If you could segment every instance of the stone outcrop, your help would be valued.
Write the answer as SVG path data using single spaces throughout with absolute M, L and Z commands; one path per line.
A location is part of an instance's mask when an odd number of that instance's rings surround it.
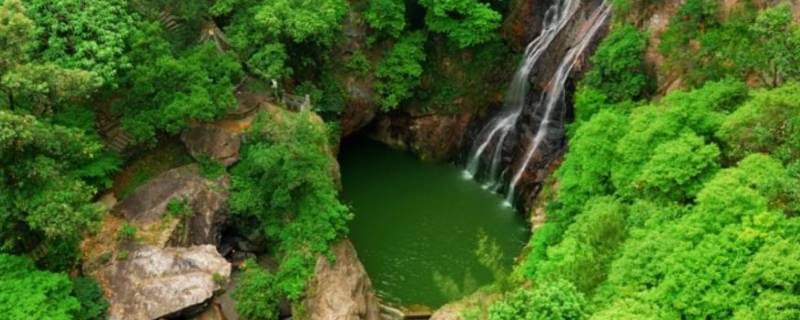
M 157 229 L 160 234 L 154 236 L 149 243 L 157 246 L 172 245 L 181 245 L 218 244 L 221 236 L 221 224 L 225 219 L 227 212 L 227 204 L 229 180 L 228 176 L 223 176 L 214 181 L 209 180 L 202 176 L 198 165 L 188 165 L 167 171 L 157 176 L 138 188 L 124 200 L 116 204 L 112 209 L 113 213 L 126 219 L 134 226 L 143 231 Z M 186 202 L 192 210 L 187 221 L 180 221 L 184 218 L 170 216 L 167 208 L 169 202 L 174 199 Z
M 141 246 L 131 251 L 126 259 L 116 261 L 98 271 L 95 275 L 108 294 L 110 302 L 109 313 L 109 320 L 136 319 L 158 319 L 164 317 L 185 316 L 202 310 L 204 306 L 227 281 L 231 272 L 231 265 L 216 250 L 215 246 L 206 245 L 184 248 L 160 248 L 152 246 Z
M 204 123 L 191 126 L 182 132 L 181 138 L 191 155 L 196 159 L 205 156 L 220 163 L 225 166 L 229 166 L 238 161 L 241 141 L 241 134 L 232 130 L 211 124 Z
M 340 122 L 343 136 L 347 136 L 361 129 L 371 122 L 378 112 L 378 107 L 375 101 L 374 92 L 374 75 L 371 73 L 363 75 L 345 68 L 341 68 L 341 72 L 335 72 L 334 76 L 338 82 L 344 89 L 346 99 Z M 359 12 L 350 11 L 343 21 L 342 28 L 343 37 L 336 42 L 333 59 L 340 65 L 344 65 L 350 61 L 354 53 L 367 51 L 367 27 Z
M 320 256 L 316 264 L 314 277 L 310 282 L 307 290 L 309 294 L 305 302 L 308 318 L 316 320 L 380 320 L 378 302 L 365 269 L 358 259 L 356 252 L 349 240 L 344 240 L 332 246 L 331 250 L 336 259 L 332 264 L 324 255 Z
M 372 138 L 398 149 L 411 151 L 419 155 L 422 159 L 438 161 L 446 160 L 454 156 L 461 148 L 469 125 L 474 116 L 472 110 L 465 110 L 455 114 L 434 114 L 415 115 L 404 113 L 398 113 L 386 115 L 379 117 L 372 132 Z

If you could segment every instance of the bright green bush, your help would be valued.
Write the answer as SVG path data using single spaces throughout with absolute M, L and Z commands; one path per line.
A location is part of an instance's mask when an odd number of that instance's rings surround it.
M 591 59 L 593 67 L 586 75 L 585 81 L 588 86 L 606 95 L 611 103 L 641 98 L 647 91 L 648 81 L 642 59 L 647 45 L 647 34 L 636 29 L 633 25 L 624 24 L 615 28 L 602 42 Z
M 420 79 L 423 72 L 423 68 L 422 63 L 426 60 L 424 46 L 426 39 L 426 35 L 421 32 L 415 32 L 402 37 L 386 55 L 376 68 L 375 74 L 378 81 L 375 85 L 376 92 L 379 98 L 379 104 L 382 110 L 387 111 L 397 108 L 401 102 L 412 95 L 413 91 L 420 83 Z
M 245 269 L 233 294 L 235 301 L 235 307 L 237 312 L 242 318 L 250 320 L 272 320 L 278 318 L 277 309 L 281 293 L 277 284 L 277 280 L 274 276 L 250 259 L 245 265 Z
M 495 31 L 500 25 L 502 16 L 488 5 L 477 0 L 420 0 L 419 4 L 426 8 L 425 22 L 428 29 L 435 32 L 444 33 L 461 48 L 468 47 L 486 42 L 496 37 Z
M 80 303 L 81 305 L 81 310 L 75 314 L 75 319 L 80 320 L 102 320 L 107 318 L 107 310 L 109 306 L 109 302 L 106 298 L 103 290 L 99 284 L 94 278 L 88 277 L 77 277 L 72 280 L 73 288 L 73 294 Z
M 92 199 L 96 190 L 74 174 L 75 170 L 90 162 L 100 154 L 102 147 L 99 142 L 86 136 L 82 130 L 53 125 L 38 121 L 30 116 L 20 116 L 0 109 L 0 222 L 1 251 L 14 252 L 25 249 L 29 250 L 38 245 L 41 239 L 61 242 L 65 238 L 79 237 L 97 223 L 103 210 Z
M 153 142 L 157 132 L 177 133 L 188 125 L 191 120 L 211 120 L 223 115 L 237 105 L 232 90 L 243 75 L 239 64 L 232 55 L 220 52 L 210 44 L 198 46 L 181 55 L 173 56 L 168 49 L 157 49 L 168 46 L 158 35 L 143 33 L 139 39 L 137 50 L 145 50 L 135 55 L 146 56 L 149 51 L 152 56 L 136 65 L 129 75 L 130 89 L 127 93 L 128 98 L 117 105 L 117 109 L 122 115 L 123 128 L 138 142 Z
M 37 319 L 70 320 L 81 311 L 81 302 L 71 295 L 73 289 L 72 284 L 66 274 L 60 273 L 53 273 L 37 270 L 30 259 L 6 254 L 0 254 L 0 313 L 6 319 L 14 320 Z
M 125 53 L 127 49 L 126 42 L 127 38 L 135 29 L 135 16 L 129 13 L 124 3 L 117 1 L 101 0 L 88 2 L 77 0 L 28 0 L 26 4 L 30 16 L 38 25 L 37 36 L 38 42 L 37 56 L 46 62 L 52 62 L 64 68 L 80 69 L 94 72 L 103 84 L 116 85 L 120 75 L 132 67 L 131 63 Z
M 535 278 L 541 281 L 560 279 L 568 281 L 573 284 L 581 292 L 588 295 L 605 279 L 609 263 L 617 247 L 626 237 L 625 226 L 625 207 L 612 197 L 598 197 L 588 201 L 581 214 L 577 215 L 575 220 L 564 233 L 563 240 L 547 250 L 547 261 L 540 263 L 536 271 Z
M 489 320 L 576 320 L 588 318 L 585 298 L 570 282 L 562 281 L 545 282 L 539 283 L 533 288 L 520 288 L 510 293 L 499 302 L 492 304 L 489 309 Z
M 759 91 L 754 94 L 752 99 L 739 108 L 727 117 L 716 134 L 724 143 L 724 149 L 726 157 L 735 160 L 741 159 L 750 153 L 758 152 L 771 154 L 787 163 L 800 159 L 800 86 L 796 83 L 791 83 L 776 89 Z
M 314 119 L 309 113 L 281 113 L 279 117 L 268 117 L 264 114 L 255 120 L 256 125 L 246 135 L 239 163 L 231 170 L 232 178 L 230 205 L 236 214 L 255 218 L 258 222 L 262 233 L 270 240 L 276 242 L 281 267 L 277 275 L 277 285 L 292 301 L 302 297 L 306 282 L 312 274 L 317 255 L 328 251 L 328 244 L 347 232 L 346 222 L 352 217 L 349 209 L 338 200 L 336 188 L 332 177 L 333 159 L 327 153 L 328 132 L 322 122 Z
M 406 9 L 404 0 L 372 0 L 364 13 L 364 18 L 369 25 L 374 29 L 381 31 L 395 38 L 399 37 L 405 28 L 406 25 L 405 18 Z

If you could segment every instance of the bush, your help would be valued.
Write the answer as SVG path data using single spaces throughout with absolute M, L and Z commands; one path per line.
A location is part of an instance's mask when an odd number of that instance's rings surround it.
M 591 59 L 593 67 L 586 75 L 586 84 L 592 88 L 606 95 L 611 103 L 641 98 L 647 92 L 648 80 L 645 75 L 646 71 L 643 64 L 643 55 L 647 45 L 647 34 L 639 31 L 632 25 L 625 24 L 615 28 L 612 32 L 600 45 Z
M 242 318 L 250 320 L 273 320 L 278 318 L 278 305 L 281 293 L 274 275 L 263 269 L 250 259 L 245 266 L 245 270 L 241 277 L 233 294 L 235 301 L 235 307 L 237 312 Z
M 538 284 L 533 288 L 520 288 L 507 295 L 500 301 L 493 304 L 489 307 L 489 320 L 576 320 L 588 318 L 585 298 L 573 285 L 566 281 L 561 280 L 551 282 L 543 282 Z
M 104 292 L 97 281 L 93 278 L 89 277 L 78 277 L 72 280 L 73 288 L 73 294 L 80 303 L 81 307 L 80 311 L 74 314 L 76 320 L 102 320 L 107 318 L 107 310 L 109 306 L 109 303 L 104 294 Z
M 423 72 L 422 62 L 426 61 L 424 47 L 426 36 L 423 32 L 415 32 L 402 37 L 386 55 L 382 61 L 377 65 L 375 74 L 378 81 L 375 86 L 379 99 L 379 104 L 384 111 L 389 111 L 398 107 L 401 102 L 412 95 L 412 90 L 420 84 L 420 79 Z
M 742 159 L 748 154 L 757 152 L 773 154 L 777 158 L 787 163 L 800 160 L 800 84 L 791 83 L 776 89 L 759 91 L 755 93 L 752 99 L 725 118 L 716 136 L 724 142 L 723 149 L 726 157 L 731 161 Z
M 126 94 L 129 98 L 116 106 L 118 110 L 123 116 L 122 121 L 123 127 L 137 142 L 153 142 L 157 132 L 164 131 L 174 135 L 187 126 L 190 120 L 211 120 L 221 116 L 237 105 L 233 93 L 233 88 L 243 75 L 240 65 L 231 54 L 219 52 L 213 45 L 208 44 L 193 48 L 186 54 L 175 57 L 168 53 L 161 56 L 156 52 L 151 53 L 157 58 L 140 61 L 128 77 L 133 88 Z M 144 34 L 138 41 L 165 41 L 154 36 Z M 150 43 L 140 43 L 144 54 L 151 52 Z
M 328 130 L 321 121 L 314 120 L 309 113 L 286 113 L 269 119 L 267 114 L 262 114 L 255 120 L 255 124 L 246 136 L 239 163 L 231 169 L 232 179 L 230 206 L 236 214 L 254 218 L 258 221 L 260 230 L 268 239 L 279 243 L 278 250 L 281 266 L 277 284 L 290 299 L 298 299 L 302 296 L 305 284 L 313 272 L 313 267 L 318 254 L 327 252 L 329 243 L 347 232 L 346 224 L 351 216 L 349 209 L 338 200 L 336 188 L 331 174 L 333 159 L 327 154 Z
M 493 39 L 498 35 L 494 32 L 500 25 L 502 16 L 488 5 L 477 0 L 420 0 L 419 4 L 426 8 L 425 20 L 428 30 L 444 33 L 461 48 L 464 48 L 483 43 Z
M 36 319 L 70 320 L 81 311 L 81 302 L 71 295 L 73 291 L 72 284 L 66 274 L 60 273 L 53 273 L 37 270 L 31 260 L 27 258 L 3 254 L 0 254 L 0 313 L 4 318 L 13 320 Z
M 405 0 L 371 0 L 364 16 L 365 20 L 372 28 L 385 33 L 395 38 L 399 37 L 406 25 L 405 18 Z

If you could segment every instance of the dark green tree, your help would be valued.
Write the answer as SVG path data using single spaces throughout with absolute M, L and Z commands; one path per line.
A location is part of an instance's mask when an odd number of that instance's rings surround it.
M 587 74 L 585 80 L 587 85 L 603 93 L 608 97 L 610 102 L 618 102 L 641 98 L 645 93 L 648 83 L 643 62 L 643 57 L 647 44 L 647 34 L 636 29 L 633 25 L 623 24 L 615 28 L 602 42 L 591 59 L 593 67 Z
M 468 47 L 486 42 L 496 37 L 495 31 L 500 25 L 502 15 L 494 10 L 488 5 L 477 0 L 420 0 L 419 3 L 426 8 L 425 22 L 428 29 L 435 32 L 444 33 L 461 48 Z
M 423 70 L 423 63 L 426 59 L 425 54 L 424 47 L 426 39 L 426 35 L 420 31 L 403 36 L 386 55 L 381 62 L 377 65 L 375 73 L 378 81 L 375 86 L 379 101 L 382 110 L 389 111 L 398 107 L 402 101 L 410 97 L 413 93 L 413 89 L 419 86 Z

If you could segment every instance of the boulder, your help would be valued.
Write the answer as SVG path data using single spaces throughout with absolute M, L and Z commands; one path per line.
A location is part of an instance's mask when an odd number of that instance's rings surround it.
M 207 156 L 225 166 L 229 166 L 238 161 L 241 142 L 241 136 L 238 132 L 208 123 L 197 124 L 184 130 L 181 135 L 181 139 L 186 146 L 190 154 L 196 159 L 203 156 Z
M 222 288 L 230 277 L 231 265 L 210 245 L 182 248 L 160 248 L 152 246 L 141 246 L 131 251 L 126 259 L 116 261 L 98 271 L 95 275 L 109 296 L 109 320 L 134 319 L 155 319 L 166 317 L 189 316 L 194 311 L 203 311 L 204 304 L 212 298 L 215 292 Z
M 403 113 L 398 113 L 383 115 L 378 118 L 372 133 L 372 138 L 397 149 L 411 151 L 420 156 L 423 160 L 442 161 L 452 158 L 462 149 L 467 131 L 474 115 L 472 109 L 463 109 L 459 113 L 451 114 L 441 114 L 433 113 L 418 115 Z
M 310 295 L 305 300 L 307 314 L 309 319 L 320 320 L 353 320 L 357 319 L 380 320 L 378 300 L 372 288 L 371 283 L 363 266 L 358 259 L 356 251 L 349 240 L 343 240 L 332 247 L 332 252 L 336 258 L 332 264 L 324 255 L 320 256 L 316 264 L 314 277 L 310 282 L 307 291 Z
M 124 200 L 117 203 L 112 209 L 113 213 L 126 219 L 140 230 L 156 230 L 157 234 L 152 236 L 149 243 L 157 246 L 174 245 L 183 245 L 218 244 L 221 237 L 221 225 L 224 221 L 227 214 L 227 204 L 229 179 L 226 175 L 214 181 L 201 176 L 199 167 L 193 164 L 169 170 L 157 176 L 138 188 Z M 191 214 L 188 219 L 170 216 L 167 211 L 168 203 L 173 199 L 186 201 L 191 209 Z

